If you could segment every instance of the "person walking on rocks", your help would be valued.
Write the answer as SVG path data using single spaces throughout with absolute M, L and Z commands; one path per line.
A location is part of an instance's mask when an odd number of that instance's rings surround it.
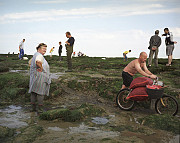
M 68 70 L 65 72 L 72 72 L 72 58 L 73 48 L 75 40 L 74 37 L 72 37 L 70 32 L 66 32 L 66 37 L 69 38 L 65 43 L 67 43 L 65 45 L 67 54 L 67 58 Z
M 24 55 L 24 45 L 25 39 L 24 39 L 20 42 L 19 47 L 20 55 L 19 53 L 19 58 L 21 61 Z
M 154 59 L 155 68 L 156 67 L 158 67 L 158 53 L 159 49 L 158 48 L 160 47 L 161 43 L 161 38 L 157 35 L 159 35 L 159 30 L 156 30 L 155 33 L 155 35 L 150 38 L 149 45 L 151 45 L 147 48 L 150 50 L 148 62 L 148 67 L 151 67 L 153 55 L 155 54 Z
M 51 47 L 50 53 L 50 57 L 52 57 L 52 53 L 53 53 L 55 47 L 53 47 L 52 49 Z
M 128 60 L 127 55 L 130 51 L 131 53 L 131 50 L 127 51 L 126 51 L 123 53 L 124 61 L 127 61 Z
M 60 60 L 59 58 L 60 62 L 62 59 L 61 55 L 62 53 L 62 46 L 60 41 L 59 43 L 59 48 L 58 51 Z
M 38 102 L 38 111 L 39 113 L 43 112 L 43 103 L 44 97 L 45 95 L 49 96 L 49 92 L 51 80 L 50 75 L 50 71 L 48 62 L 45 60 L 44 55 L 45 54 L 47 49 L 47 45 L 43 43 L 40 43 L 36 49 L 37 49 L 37 51 L 33 56 L 31 63 L 30 70 L 30 78 L 29 89 L 29 93 L 31 93 L 31 97 L 32 111 L 36 111 L 36 99 Z

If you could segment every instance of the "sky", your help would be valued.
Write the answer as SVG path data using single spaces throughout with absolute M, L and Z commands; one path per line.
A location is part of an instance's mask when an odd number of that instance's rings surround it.
M 162 40 L 162 44 L 159 48 L 159 58 L 167 58 L 166 54 L 165 37 L 161 36 L 164 28 L 168 27 L 173 34 L 174 40 L 178 42 L 175 46 L 173 57 L 180 60 L 180 0 L 0 0 L 0 53 L 5 54 L 14 52 L 18 53 L 19 44 L 25 37 L 25 54 L 35 54 L 37 45 L 42 42 L 48 45 L 46 55 L 50 54 L 49 52 L 52 47 L 55 47 L 53 54 L 57 55 L 58 53 L 59 41 L 62 41 L 63 49 L 62 55 L 65 56 L 66 52 L 64 44 L 67 39 L 65 33 L 69 30 L 75 39 L 74 50 L 76 53 L 80 51 L 84 53 L 88 56 L 99 57 L 122 57 L 122 52 L 129 50 L 133 51 L 127 55 L 130 57 L 138 57 L 140 52 L 144 51 L 150 54 L 148 49 L 150 37 L 154 34 L 155 30 L 159 29 Z

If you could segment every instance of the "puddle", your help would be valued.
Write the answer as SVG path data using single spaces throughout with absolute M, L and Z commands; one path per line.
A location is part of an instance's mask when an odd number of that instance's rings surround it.
M 56 72 L 58 73 L 51 73 L 51 78 L 54 79 L 58 79 L 59 77 L 64 75 L 66 73 L 60 72 Z
M 28 73 L 30 71 L 28 70 L 11 70 L 8 72 L 21 72 Z
M 57 127 L 48 127 L 49 130 L 56 131 L 64 131 L 64 129 Z
M 89 82 L 86 80 L 77 80 L 77 82 L 84 83 Z
M 169 142 L 170 143 L 179 143 L 180 141 L 180 135 L 177 135 L 173 137 Z
M 56 72 L 58 73 L 51 73 L 51 78 L 54 79 L 58 79 L 59 77 L 64 75 L 66 73 L 60 72 Z M 8 72 L 19 73 L 24 73 L 28 75 L 29 75 L 29 70 L 11 70 Z
M 11 105 L 9 106 L 8 107 L 4 109 L 0 109 L 1 114 L 0 117 L 0 125 L 3 126 L 10 128 L 20 128 L 25 126 L 29 126 L 28 125 L 25 121 L 26 120 L 31 117 L 29 116 L 31 115 L 29 115 L 23 111 L 22 107 L 20 106 Z
M 85 138 L 93 138 L 91 137 L 96 138 L 110 138 L 119 136 L 121 134 L 118 132 L 108 131 L 104 131 L 99 128 L 95 127 L 91 127 L 84 125 L 84 124 L 83 122 L 80 126 L 76 127 L 69 127 L 70 131 L 69 129 L 69 134 L 75 134 L 79 135 L 80 134 L 84 134 L 82 135 L 87 137 Z
M 29 70 L 11 70 L 8 72 L 17 73 L 21 73 L 25 75 L 29 75 Z
M 91 118 L 93 119 L 92 122 L 96 124 L 102 124 L 103 125 L 108 123 L 109 121 L 109 120 L 103 117 L 93 117 L 95 118 Z
M 115 118 L 115 115 L 109 115 L 109 117 L 114 118 Z

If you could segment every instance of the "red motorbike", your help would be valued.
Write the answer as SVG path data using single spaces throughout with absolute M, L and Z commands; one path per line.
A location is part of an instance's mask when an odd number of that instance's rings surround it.
M 162 114 L 167 114 L 175 116 L 177 114 L 178 110 L 178 104 L 177 100 L 173 97 L 169 95 L 164 94 L 164 89 L 165 87 L 163 83 L 157 79 L 153 81 L 149 78 L 143 77 L 138 77 L 133 80 L 129 88 L 126 88 L 119 91 L 116 98 L 116 102 L 120 109 L 128 111 L 133 109 L 134 105 L 135 105 L 136 101 L 142 101 L 154 99 L 156 100 L 155 103 L 155 109 L 157 113 Z

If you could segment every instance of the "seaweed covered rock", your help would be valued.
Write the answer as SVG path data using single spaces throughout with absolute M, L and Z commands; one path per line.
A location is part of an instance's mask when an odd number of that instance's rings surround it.
M 81 106 L 77 108 L 72 110 L 70 109 L 60 109 L 50 110 L 42 113 L 39 117 L 40 119 L 45 120 L 52 120 L 59 119 L 65 121 L 72 122 L 79 121 L 85 118 L 91 116 L 95 116 L 100 115 L 105 111 L 101 108 L 100 107 L 96 107 L 93 105 L 86 104 L 82 104 Z
M 168 115 L 151 115 L 140 119 L 144 125 L 154 128 L 168 131 L 172 132 L 176 134 L 180 134 L 179 125 L 180 127 L 180 120 L 176 117 Z
M 0 73 L 3 72 L 8 72 L 9 70 L 9 68 L 5 66 L 0 66 Z
M 42 135 L 44 131 L 43 127 L 38 125 L 32 125 L 34 126 L 30 126 L 21 130 L 21 133 L 13 139 L 13 142 L 20 143 L 31 143 L 36 140 L 36 138 Z
M 39 117 L 40 119 L 47 120 L 51 120 L 58 119 L 59 118 L 63 120 L 67 118 L 71 113 L 70 110 L 66 109 L 57 109 L 53 110 L 50 110 L 42 113 Z
M 14 129 L 11 129 L 7 127 L 4 127 L 0 126 L 0 142 L 4 140 L 5 138 L 10 137 L 14 135 Z
M 105 113 L 104 109 L 103 109 L 92 104 L 85 104 L 87 103 L 83 104 L 78 108 L 79 112 L 80 110 L 81 112 L 84 116 L 96 116 L 101 115 L 104 111 Z

